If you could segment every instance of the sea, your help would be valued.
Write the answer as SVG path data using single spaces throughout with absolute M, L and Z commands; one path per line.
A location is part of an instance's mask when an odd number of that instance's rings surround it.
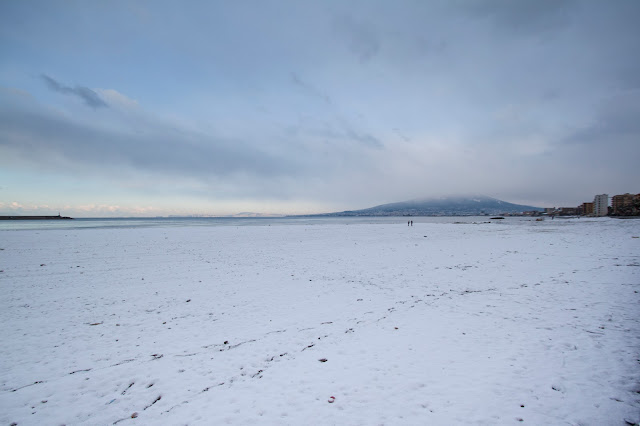
M 271 226 L 294 225 L 330 225 L 385 224 L 394 224 L 405 225 L 412 220 L 414 224 L 425 223 L 472 223 L 495 222 L 516 224 L 525 221 L 535 221 L 535 218 L 527 217 L 509 217 L 499 220 L 492 220 L 490 216 L 396 216 L 374 217 L 317 217 L 294 216 L 277 218 L 269 217 L 173 217 L 97 218 L 78 218 L 70 220 L 0 220 L 0 231 L 33 230 L 66 230 L 130 228 L 169 227 L 187 227 L 202 226 L 206 227 L 229 226 Z

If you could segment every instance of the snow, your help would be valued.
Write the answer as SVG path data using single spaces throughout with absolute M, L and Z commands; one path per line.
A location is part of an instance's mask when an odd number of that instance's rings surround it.
M 190 425 L 317 424 L 365 425 L 380 424 L 449 424 L 622 425 L 640 420 L 640 221 L 603 218 L 489 223 L 416 223 L 410 228 L 401 217 L 397 223 L 258 226 L 205 226 L 0 231 L 0 322 L 2 329 L 0 352 L 0 422 L 5 425 L 142 424 Z

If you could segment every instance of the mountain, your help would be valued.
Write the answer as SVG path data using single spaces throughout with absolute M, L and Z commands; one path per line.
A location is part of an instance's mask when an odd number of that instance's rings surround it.
M 544 209 L 536 207 L 515 204 L 484 196 L 473 196 L 469 197 L 444 197 L 420 199 L 381 205 L 365 209 L 325 214 L 321 216 L 456 216 L 479 215 L 496 215 L 504 213 L 520 213 L 526 211 L 539 211 Z

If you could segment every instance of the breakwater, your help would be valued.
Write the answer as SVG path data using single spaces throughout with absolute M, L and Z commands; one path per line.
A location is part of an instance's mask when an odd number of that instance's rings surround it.
M 0 220 L 70 220 L 74 218 L 69 217 L 65 217 L 58 215 L 56 216 L 0 216 Z

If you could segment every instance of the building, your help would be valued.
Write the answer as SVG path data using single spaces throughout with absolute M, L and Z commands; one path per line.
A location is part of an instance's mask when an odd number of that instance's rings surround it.
M 624 206 L 630 205 L 633 203 L 635 195 L 626 193 L 622 195 L 616 195 L 612 197 L 611 204 L 614 214 L 617 214 L 619 209 Z
M 627 193 L 622 195 L 617 195 L 612 198 L 612 214 L 619 216 L 640 216 L 640 194 L 631 194 Z
M 594 212 L 594 203 L 592 202 L 587 202 L 582 204 L 582 214 L 585 215 L 592 215 Z
M 578 214 L 578 209 L 574 207 L 561 207 L 559 210 L 559 215 L 562 216 L 573 216 Z
M 607 216 L 608 212 L 608 194 L 603 194 L 599 195 L 596 195 L 593 202 L 594 208 L 594 212 L 593 212 L 595 216 Z

